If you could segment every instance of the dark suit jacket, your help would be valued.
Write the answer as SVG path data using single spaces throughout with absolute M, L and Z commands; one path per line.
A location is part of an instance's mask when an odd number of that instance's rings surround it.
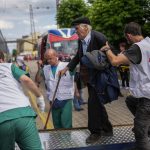
M 94 50 L 98 50 L 103 46 L 106 44 L 107 38 L 102 33 L 92 30 L 91 33 L 91 40 L 87 49 L 88 52 L 90 52 Z M 71 72 L 72 71 L 73 71 L 78 63 L 80 62 L 80 65 L 82 65 L 81 60 L 82 55 L 83 57 L 82 43 L 80 39 L 78 42 L 78 50 L 76 55 L 75 56 L 70 62 L 67 66 Z

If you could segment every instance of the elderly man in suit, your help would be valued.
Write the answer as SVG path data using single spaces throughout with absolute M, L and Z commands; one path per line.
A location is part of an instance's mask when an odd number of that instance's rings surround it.
M 89 19 L 86 17 L 81 17 L 76 19 L 72 22 L 72 26 L 74 27 L 79 38 L 78 43 L 78 50 L 76 55 L 75 56 L 67 66 L 62 70 L 60 72 L 61 75 L 66 74 L 64 73 L 68 70 L 72 71 L 80 62 L 80 68 L 81 80 L 87 85 L 89 94 L 88 105 L 88 128 L 91 133 L 89 137 L 86 139 L 86 143 L 93 143 L 100 139 L 101 135 L 113 135 L 113 131 L 112 126 L 109 120 L 108 121 L 108 116 L 105 108 L 103 103 L 101 103 L 98 97 L 98 95 L 96 91 L 91 82 L 91 79 L 98 70 L 96 69 L 92 69 L 92 75 L 90 69 L 83 65 L 82 61 L 82 57 L 84 56 L 86 52 L 90 52 L 94 50 L 97 50 L 104 46 L 107 40 L 107 38 L 102 33 L 92 30 L 91 24 Z

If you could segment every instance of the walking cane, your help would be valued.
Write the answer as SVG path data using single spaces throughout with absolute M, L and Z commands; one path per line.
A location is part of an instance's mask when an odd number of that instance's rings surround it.
M 55 100 L 56 93 L 58 88 L 61 77 L 61 75 L 59 75 L 59 76 L 56 87 L 54 93 L 52 100 L 52 102 L 50 106 L 48 114 L 44 128 L 44 131 L 47 127 L 47 124 L 49 119 L 51 110 L 54 102 Z

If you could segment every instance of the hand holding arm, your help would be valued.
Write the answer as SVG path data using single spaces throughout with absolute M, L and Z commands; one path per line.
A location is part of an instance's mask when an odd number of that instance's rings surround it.
M 100 51 L 101 51 L 105 52 L 110 62 L 113 66 L 117 66 L 121 64 L 130 64 L 130 62 L 128 58 L 123 54 L 121 54 L 117 56 L 112 52 L 110 47 L 107 41 L 106 44 L 106 45 L 101 48 Z
M 100 50 L 100 51 L 107 52 L 108 50 L 112 50 L 111 49 L 107 41 L 106 43 L 107 44 L 103 46 Z

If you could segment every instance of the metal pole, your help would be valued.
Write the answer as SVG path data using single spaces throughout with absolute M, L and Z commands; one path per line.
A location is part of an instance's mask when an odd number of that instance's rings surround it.
M 49 117 L 50 117 L 50 113 L 54 102 L 55 100 L 56 93 L 58 88 L 61 77 L 61 75 L 59 75 L 59 76 L 56 87 L 54 93 L 51 105 L 50 106 L 48 114 L 44 128 L 44 130 L 46 130 Z

